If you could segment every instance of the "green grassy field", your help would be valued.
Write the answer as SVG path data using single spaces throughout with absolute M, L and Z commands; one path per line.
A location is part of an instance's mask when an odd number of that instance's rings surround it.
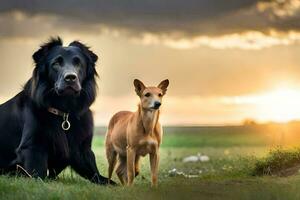
M 26 178 L 0 176 L 0 199 L 7 199 L 123 199 L 239 199 L 300 199 L 300 175 L 288 177 L 255 177 L 251 175 L 256 160 L 264 156 L 272 147 L 298 145 L 300 141 L 298 134 L 299 125 L 271 125 L 240 127 L 197 127 L 187 128 L 180 127 L 166 128 L 161 149 L 161 159 L 159 179 L 159 186 L 155 188 L 150 188 L 150 177 L 148 156 L 142 160 L 142 176 L 135 178 L 135 185 L 129 188 L 120 186 L 112 187 L 94 185 L 79 177 L 68 169 L 63 172 L 57 181 L 41 180 L 34 180 Z M 103 143 L 104 141 L 103 128 L 97 128 L 93 146 L 100 172 L 107 176 L 107 165 L 104 153 Z M 206 155 L 211 159 L 207 162 L 187 163 L 182 162 L 183 158 L 190 155 L 195 155 L 199 153 Z M 178 171 L 185 173 L 185 175 L 170 176 L 169 171 L 174 168 Z M 117 181 L 116 175 L 112 178 Z

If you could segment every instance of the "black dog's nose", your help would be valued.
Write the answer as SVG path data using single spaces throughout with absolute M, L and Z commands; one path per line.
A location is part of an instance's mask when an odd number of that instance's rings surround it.
M 161 103 L 156 101 L 154 104 L 154 108 L 157 109 L 161 106 Z
M 69 83 L 75 82 L 77 79 L 77 75 L 74 73 L 66 73 L 64 77 L 64 80 Z

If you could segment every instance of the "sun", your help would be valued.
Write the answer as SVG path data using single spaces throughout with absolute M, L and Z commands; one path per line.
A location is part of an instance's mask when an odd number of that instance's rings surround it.
M 260 118 L 260 120 L 266 121 L 287 122 L 293 120 L 300 119 L 300 90 L 292 89 L 293 88 L 288 88 L 282 87 L 284 88 L 278 88 L 268 93 L 257 96 L 254 98 L 257 109 L 258 114 L 258 118 Z
M 234 104 L 247 109 L 242 109 L 240 110 L 248 113 L 239 113 L 244 116 L 247 116 L 256 120 L 260 122 L 266 122 L 270 121 L 277 122 L 288 122 L 294 120 L 300 120 L 300 89 L 292 87 L 278 87 L 274 89 L 267 92 L 262 93 L 253 95 L 237 96 L 228 98 L 223 98 L 223 103 L 228 104 Z

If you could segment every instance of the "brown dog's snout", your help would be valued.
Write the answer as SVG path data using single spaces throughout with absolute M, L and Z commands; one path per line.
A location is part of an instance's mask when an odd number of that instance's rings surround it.
M 156 101 L 155 103 L 154 101 L 154 108 L 157 109 L 161 106 L 161 102 Z
M 78 80 L 76 79 L 78 78 L 76 73 L 70 72 L 72 73 L 66 73 L 64 76 L 64 78 L 65 82 L 69 83 L 73 83 Z

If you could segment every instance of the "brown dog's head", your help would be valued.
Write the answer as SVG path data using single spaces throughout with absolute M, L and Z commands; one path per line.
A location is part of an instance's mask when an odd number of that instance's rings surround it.
M 164 80 L 156 87 L 152 86 L 148 87 L 146 87 L 140 80 L 136 79 L 134 81 L 135 90 L 138 96 L 140 97 L 141 101 L 141 105 L 143 109 L 151 110 L 155 110 L 159 109 L 162 103 L 162 97 L 166 94 L 167 88 L 169 84 L 169 80 L 168 79 Z

